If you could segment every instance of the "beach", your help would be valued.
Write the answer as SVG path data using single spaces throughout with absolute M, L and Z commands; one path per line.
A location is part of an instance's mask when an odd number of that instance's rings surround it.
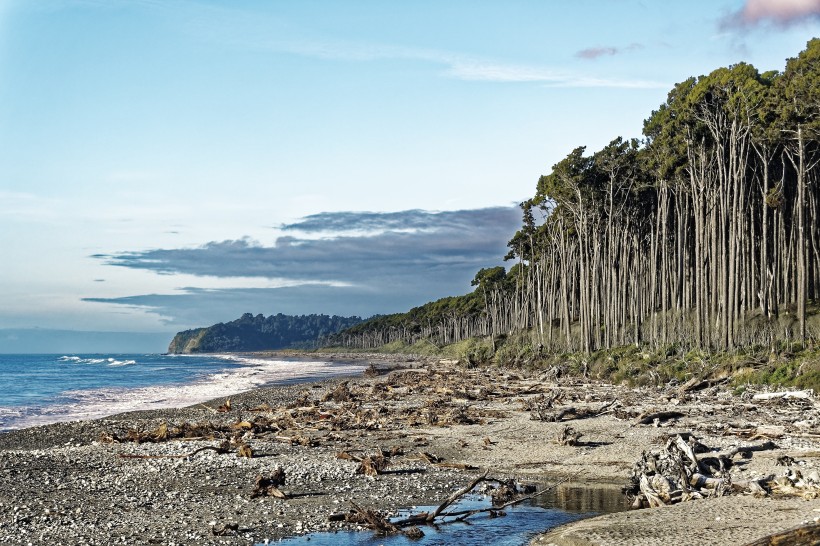
M 728 385 L 716 385 L 687 393 L 678 387 L 628 388 L 547 373 L 494 367 L 466 369 L 428 357 L 391 357 L 361 354 L 332 356 L 336 359 L 354 359 L 371 366 L 364 376 L 260 388 L 184 408 L 135 411 L 95 420 L 41 426 L 0 434 L 0 544 L 256 544 L 314 532 L 365 529 L 366 525 L 342 519 L 354 506 L 390 512 L 421 505 L 435 505 L 481 474 L 546 487 L 560 482 L 610 490 L 626 485 L 635 462 L 680 433 L 695 435 L 701 443 L 718 451 L 770 442 L 776 447 L 741 454 L 732 468 L 733 477 L 793 476 L 796 469 L 805 479 L 800 487 L 783 487 L 764 496 L 736 493 L 656 508 L 615 512 L 567 524 L 533 539 L 533 543 L 561 545 L 664 544 L 672 537 L 686 537 L 687 544 L 742 544 L 820 517 L 819 485 L 808 478 L 820 468 L 820 437 L 816 433 L 820 411 L 814 399 L 761 401 L 730 393 Z M 553 408 L 574 411 L 555 421 L 544 419 L 542 401 L 549 397 L 557 400 Z M 365 460 L 381 456 L 386 466 L 374 475 L 357 473 Z M 557 439 L 571 425 L 579 440 L 563 446 Z M 640 416 L 673 411 L 677 416 L 641 422 Z M 284 483 L 258 481 L 282 470 Z M 264 485 L 272 483 L 285 498 L 279 498 Z

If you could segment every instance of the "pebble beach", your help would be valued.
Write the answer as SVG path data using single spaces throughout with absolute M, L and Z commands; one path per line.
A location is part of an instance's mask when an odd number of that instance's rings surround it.
M 353 504 L 390 513 L 402 508 L 436 504 L 481 473 L 544 485 L 565 480 L 574 485 L 612 489 L 624 485 L 635 460 L 677 431 L 687 430 L 719 448 L 747 441 L 730 433 L 739 426 L 776 427 L 778 449 L 758 453 L 736 470 L 743 475 L 784 474 L 777 458 L 788 454 L 805 476 L 820 468 L 820 439 L 811 433 L 818 417 L 817 406 L 801 412 L 805 426 L 776 423 L 779 411 L 748 414 L 723 401 L 718 390 L 689 397 L 671 398 L 668 391 L 599 385 L 498 368 L 465 370 L 427 358 L 388 358 L 378 355 L 357 355 L 372 366 L 366 376 L 258 389 L 183 408 L 131 412 L 95 420 L 52 424 L 0 434 L 0 543 L 9 545 L 72 544 L 258 544 L 314 532 L 365 529 L 363 525 L 330 517 L 350 510 Z M 686 536 L 689 544 L 744 544 L 768 534 L 818 520 L 820 500 L 809 482 L 807 488 L 792 495 L 771 495 L 764 498 L 734 495 L 693 501 L 660 508 L 615 512 L 565 525 L 533 538 L 533 543 L 559 545 L 662 544 L 672 536 Z M 534 419 L 530 399 L 562 388 L 578 407 L 616 398 L 623 407 L 676 407 L 682 416 L 674 421 L 637 425 L 621 410 L 571 422 L 584 441 L 565 446 L 553 440 L 565 424 Z M 285 499 L 253 494 L 257 479 L 283 470 Z M 358 472 L 362 459 L 377 453 L 389 462 L 376 476 Z M 239 456 L 237 445 L 251 448 L 252 456 Z M 232 430 L 230 443 L 218 431 Z M 191 430 L 213 431 L 195 437 Z

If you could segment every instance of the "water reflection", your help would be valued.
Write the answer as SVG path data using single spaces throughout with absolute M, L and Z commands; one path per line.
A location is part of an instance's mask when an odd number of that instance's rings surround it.
M 602 513 L 627 510 L 627 503 L 618 486 L 598 486 L 592 487 L 576 483 L 566 483 L 537 498 L 517 506 L 507 508 L 505 517 L 493 518 L 487 515 L 474 516 L 463 522 L 423 527 L 424 537 L 419 540 L 412 540 L 403 536 L 377 537 L 371 532 L 339 532 L 315 533 L 282 541 L 281 544 L 324 546 L 343 544 L 359 546 L 425 546 L 490 544 L 502 546 L 519 546 L 527 544 L 536 534 L 569 522 Z M 489 500 L 483 497 L 475 497 L 459 502 L 456 509 L 471 509 L 489 506 Z M 431 510 L 436 507 L 418 507 L 418 511 Z
M 552 490 L 533 500 L 535 504 L 543 508 L 557 508 L 570 512 L 584 512 L 607 513 L 627 510 L 629 506 L 628 500 L 621 490 L 621 486 L 615 485 L 601 485 L 591 486 L 580 483 L 571 483 L 559 484 Z M 544 484 L 546 488 L 550 484 Z

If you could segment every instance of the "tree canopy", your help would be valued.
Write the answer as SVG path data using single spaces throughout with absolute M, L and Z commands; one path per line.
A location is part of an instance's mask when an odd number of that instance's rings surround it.
M 820 40 L 814 38 L 797 57 L 787 60 L 784 70 L 761 73 L 747 62 L 719 68 L 704 76 L 686 78 L 671 89 L 666 100 L 644 121 L 643 140 L 616 138 L 601 150 L 590 153 L 585 146 L 576 147 L 537 182 L 533 197 L 521 203 L 522 227 L 511 237 L 507 259 L 516 262 L 507 272 L 498 268 L 478 271 L 472 294 L 431 303 L 403 314 L 364 323 L 345 333 L 347 343 L 380 343 L 398 336 L 426 336 L 439 342 L 457 341 L 465 336 L 529 332 L 534 343 L 553 351 L 589 351 L 628 343 L 722 349 L 820 337 L 806 326 L 807 304 L 820 295 L 820 194 L 818 190 L 820 143 Z

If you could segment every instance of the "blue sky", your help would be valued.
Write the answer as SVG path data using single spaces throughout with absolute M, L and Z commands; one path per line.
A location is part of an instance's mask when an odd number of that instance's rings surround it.
M 631 1 L 320 1 L 0 0 L 0 328 L 54 328 L 95 331 L 164 332 L 233 319 L 243 312 L 369 314 L 399 311 L 438 297 L 466 292 L 477 268 L 496 265 L 517 225 L 516 203 L 532 195 L 538 177 L 579 144 L 595 151 L 617 136 L 639 137 L 643 120 L 662 103 L 673 83 L 741 60 L 764 70 L 779 69 L 820 31 L 819 0 Z

